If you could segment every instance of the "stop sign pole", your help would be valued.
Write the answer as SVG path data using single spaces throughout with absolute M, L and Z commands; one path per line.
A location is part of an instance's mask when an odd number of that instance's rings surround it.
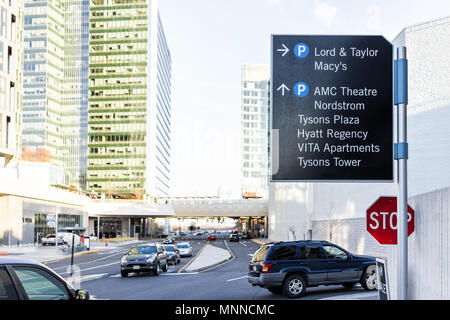
M 407 300 L 408 276 L 408 231 L 407 212 L 408 208 L 407 199 L 407 163 L 408 155 L 407 132 L 407 70 L 406 47 L 397 47 L 397 59 L 394 63 L 394 102 L 397 106 L 397 142 L 394 146 L 394 157 L 397 161 L 398 167 L 398 194 L 397 201 L 398 215 L 397 244 L 398 242 L 397 255 L 397 300 Z

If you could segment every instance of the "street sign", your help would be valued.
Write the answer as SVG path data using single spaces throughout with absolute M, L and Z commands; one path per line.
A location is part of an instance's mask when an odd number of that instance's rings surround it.
M 392 74 L 393 54 L 392 45 L 381 36 L 314 36 L 292 35 L 272 35 L 271 90 L 271 156 L 272 160 L 271 173 L 271 181 L 297 181 L 324 182 L 393 181 L 393 85 Z
M 379 300 L 390 300 L 390 293 L 389 284 L 388 271 L 387 267 L 386 260 L 378 258 L 376 258 L 376 264 L 378 283 Z
M 397 244 L 397 197 L 380 197 L 377 201 L 370 206 L 367 210 L 366 220 L 367 230 L 380 244 Z M 408 207 L 408 236 L 414 232 L 414 218 L 415 212 L 409 205 Z

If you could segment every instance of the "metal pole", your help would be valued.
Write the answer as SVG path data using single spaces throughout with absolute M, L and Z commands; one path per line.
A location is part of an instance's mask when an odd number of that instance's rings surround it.
M 55 216 L 55 221 L 56 219 L 55 226 L 55 245 L 57 253 L 58 251 L 58 213 L 56 213 Z
M 397 206 L 398 216 L 397 241 L 398 245 L 397 260 L 397 284 L 398 300 L 407 300 L 408 269 L 408 233 L 407 210 L 407 156 L 399 156 L 397 160 L 398 168 L 398 191 Z M 397 108 L 397 144 L 399 149 L 401 144 L 407 144 L 407 103 L 402 98 L 402 103 L 398 103 Z M 406 47 L 399 47 L 397 50 L 397 59 L 406 59 Z
M 73 234 L 72 239 L 72 244 L 71 257 L 71 261 L 70 276 L 72 276 L 73 272 L 73 268 L 74 252 L 74 242 L 75 234 Z
M 97 222 L 97 240 L 100 240 L 100 218 L 98 215 Z

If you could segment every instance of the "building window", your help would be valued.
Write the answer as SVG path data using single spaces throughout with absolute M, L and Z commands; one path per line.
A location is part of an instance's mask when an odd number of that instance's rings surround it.
M 2 37 L 6 37 L 6 26 L 7 22 L 6 15 L 6 10 L 5 8 L 1 8 L 1 16 L 0 29 L 0 33 Z

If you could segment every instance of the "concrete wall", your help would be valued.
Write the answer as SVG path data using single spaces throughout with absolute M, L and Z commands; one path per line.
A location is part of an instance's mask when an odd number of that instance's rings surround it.
M 432 192 L 412 197 L 408 202 L 415 211 L 415 232 L 409 237 L 408 244 L 408 281 L 409 283 L 408 294 L 409 299 L 450 299 L 450 228 L 450 187 Z M 396 246 L 388 246 L 387 251 L 388 270 L 390 280 L 392 297 L 396 298 L 396 289 L 397 270 L 396 260 L 397 256 Z
M 293 183 L 271 183 L 269 186 L 269 218 L 268 216 L 269 225 L 268 236 L 270 240 L 302 240 L 306 238 L 307 227 L 306 210 L 307 184 Z

